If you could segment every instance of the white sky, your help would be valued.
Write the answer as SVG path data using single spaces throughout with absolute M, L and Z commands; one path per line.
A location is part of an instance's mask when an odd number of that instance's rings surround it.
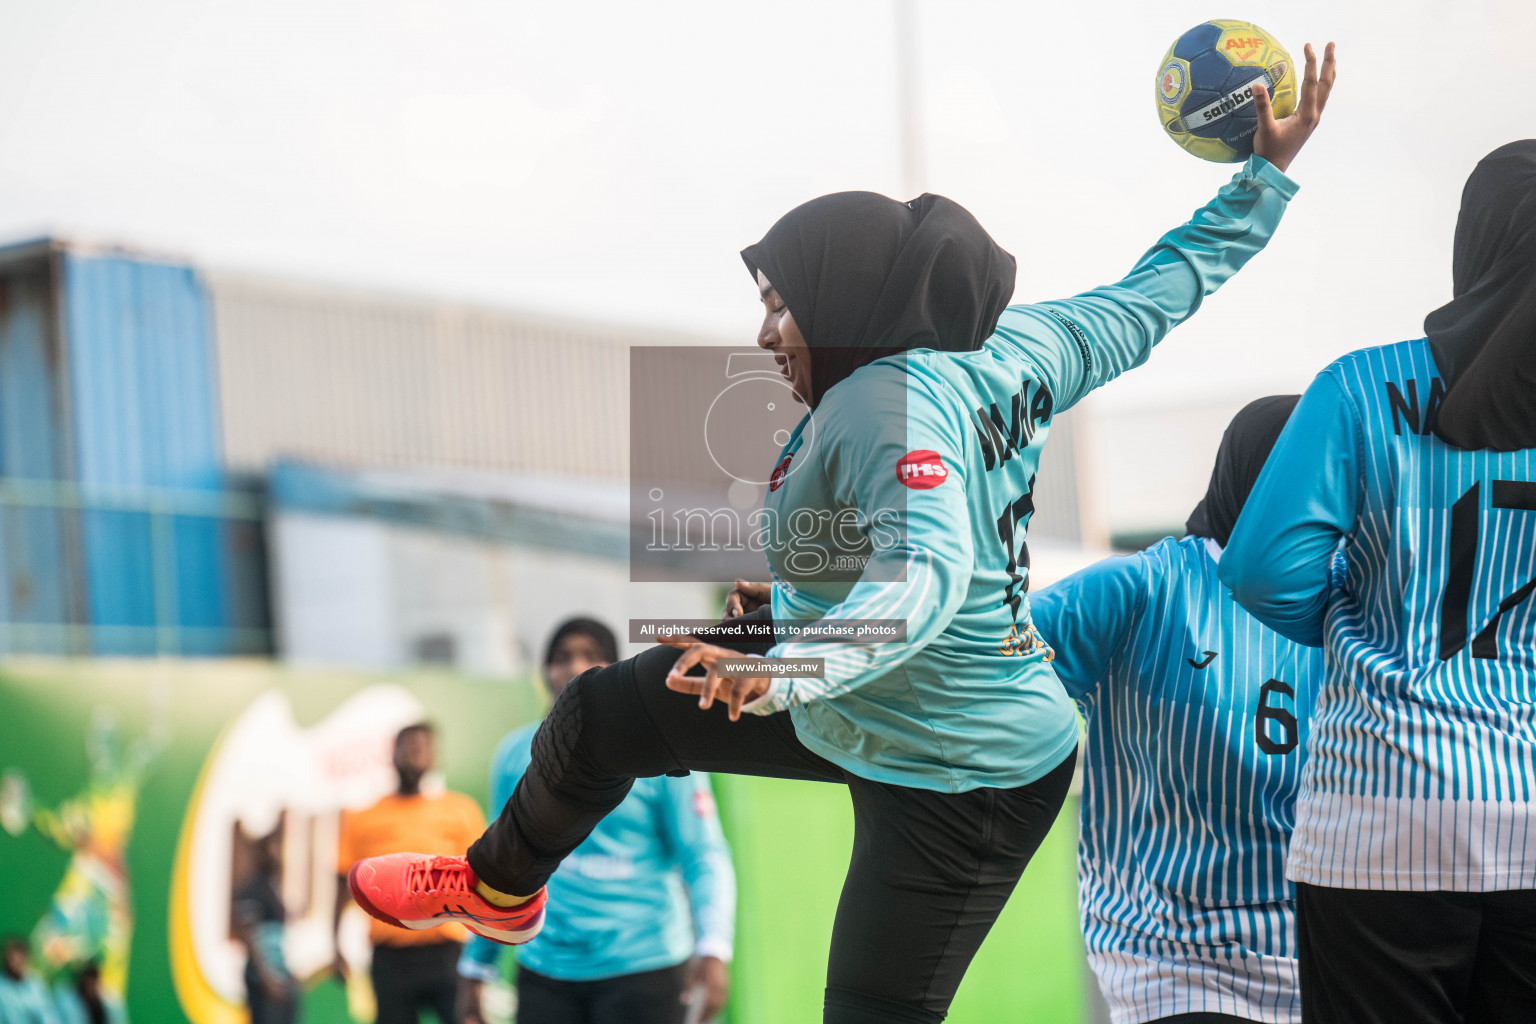
M 759 319 L 755 290 L 736 253 L 797 202 L 839 188 L 900 192 L 892 0 L 782 0 L 770 4 L 647 2 L 300 2 L 9 0 L 0 50 L 0 239 L 54 231 L 180 252 L 210 266 L 383 287 L 750 340 Z M 962 201 L 1019 261 L 1019 299 L 1055 298 L 1119 276 L 1162 231 L 1180 222 L 1232 172 L 1187 156 L 1160 133 L 1151 96 L 1160 56 L 1178 32 L 1212 16 L 1245 17 L 1275 33 L 1299 59 L 1303 41 L 1340 43 L 1340 82 L 1320 133 L 1292 169 L 1303 188 L 1274 243 L 1143 368 L 1105 390 L 1105 411 L 1230 400 L 1302 387 L 1321 364 L 1347 349 L 1419 335 L 1423 314 L 1449 297 L 1449 246 L 1461 184 L 1478 157 L 1501 142 L 1536 134 L 1536 91 L 1530 87 L 1536 8 L 1532 0 L 1256 1 L 1226 8 L 1174 0 L 919 2 L 919 70 L 929 189 Z

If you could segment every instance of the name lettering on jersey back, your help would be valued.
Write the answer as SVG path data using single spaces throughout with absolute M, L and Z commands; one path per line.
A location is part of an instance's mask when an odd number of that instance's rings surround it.
M 1403 423 L 1407 423 L 1410 433 L 1426 435 L 1432 432 L 1439 407 L 1445 395 L 1445 388 L 1441 379 L 1437 377 L 1431 380 L 1422 415 L 1420 409 L 1420 395 L 1417 379 L 1408 379 L 1401 388 L 1398 383 L 1389 381 L 1384 384 L 1386 400 L 1391 411 L 1394 435 L 1401 436 Z
M 1009 414 L 1006 418 L 996 401 L 973 411 L 973 422 L 982 450 L 985 468 L 988 472 L 1001 465 L 1028 446 L 1038 427 L 1049 422 L 1053 408 L 1053 399 L 1047 387 L 1024 377 L 1020 389 L 1009 401 Z

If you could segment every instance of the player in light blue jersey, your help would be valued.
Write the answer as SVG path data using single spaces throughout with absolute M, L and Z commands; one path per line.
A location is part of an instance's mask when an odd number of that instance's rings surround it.
M 1304 1013 L 1308 1022 L 1536 1021 L 1536 598 L 1536 295 L 1536 140 L 1499 148 L 1477 166 L 1463 193 L 1453 264 L 1454 300 L 1426 319 L 1427 338 L 1353 352 L 1328 367 L 1308 389 L 1271 456 L 1222 561 L 1220 576 L 1254 615 L 1297 642 L 1325 646 L 1327 663 L 1310 735 L 1287 874 L 1298 883 L 1298 930 Z M 1330 583 L 1330 562 L 1340 548 L 1348 567 L 1340 589 Z
M 766 307 L 757 343 L 771 352 L 808 411 L 780 453 L 762 512 L 776 642 L 749 647 L 740 618 L 700 642 L 683 640 L 579 677 L 562 694 L 533 742 L 533 760 L 499 817 L 463 861 L 441 862 L 409 855 L 363 861 L 352 872 L 360 903 L 401 924 L 451 915 L 477 930 L 520 942 L 538 923 L 547 878 L 640 777 L 704 769 L 833 782 L 849 787 L 855 824 L 854 848 L 833 928 L 822 1019 L 835 1024 L 942 1021 L 971 960 L 1061 807 L 1075 763 L 1077 720 L 1026 612 L 1027 531 L 1039 454 L 1055 415 L 1149 356 L 1153 346 L 1267 243 L 1296 187 L 1283 171 L 1315 127 L 1335 71 L 1331 48 L 1321 74 L 1311 48 L 1297 114 L 1277 123 L 1262 102 L 1255 156 L 1189 222 L 1163 235 L 1121 281 L 1061 301 L 1010 307 L 1015 263 L 958 203 L 928 194 L 904 204 L 872 193 L 837 193 L 792 210 L 742 254 Z M 810 643 L 790 632 L 799 622 L 864 624 L 903 623 L 904 637 L 836 634 L 832 644 Z M 742 668 L 726 667 L 742 653 L 765 655 Z M 796 899 L 795 879 L 785 878 L 784 899 Z
M 639 778 L 626 798 L 562 864 L 548 882 L 552 900 L 542 933 L 518 950 L 517 1024 L 681 1024 L 696 1003 L 695 1021 L 711 1021 L 725 1004 L 734 934 L 735 876 L 706 776 Z M 544 679 L 555 699 L 579 673 L 617 661 L 617 640 L 606 625 L 578 617 L 561 624 L 550 638 L 544 660 Z M 459 1024 L 482 1024 L 482 984 L 497 978 L 504 946 L 473 935 L 460 958 Z M 491 766 L 491 804 L 502 807 L 530 763 L 536 723 L 512 732 L 499 745 Z
M 1053 668 L 1087 720 L 1080 853 L 1080 901 L 1087 953 L 1115 1024 L 1212 1024 L 1253 1021 L 1287 1024 L 1302 1021 L 1295 952 L 1294 891 L 1283 874 L 1311 702 L 1322 675 L 1322 652 L 1288 641 L 1242 610 L 1216 576 L 1224 544 L 1297 396 L 1277 396 L 1252 402 L 1236 416 L 1223 438 L 1207 494 L 1189 520 L 1184 540 L 1166 539 L 1137 554 L 1105 560 L 1030 596 L 1031 614 L 1040 633 L 1056 652 Z

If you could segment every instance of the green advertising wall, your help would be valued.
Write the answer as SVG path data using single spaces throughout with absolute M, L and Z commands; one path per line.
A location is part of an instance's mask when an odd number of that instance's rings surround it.
M 853 823 L 847 790 L 833 785 L 731 776 L 712 777 L 738 872 L 739 903 L 732 1021 L 738 1024 L 819 1021 L 826 959 L 837 900 L 852 847 Z M 951 1024 L 996 1024 L 1013 1021 L 1034 1024 L 1080 1024 L 1089 1019 L 1086 998 L 1087 970 L 1077 915 L 1075 873 L 1076 799 L 1070 799 L 965 977 L 947 1020 Z
M 380 737 L 387 719 L 419 706 L 440 728 L 439 763 L 448 786 L 486 801 L 489 756 L 505 732 L 539 715 L 544 701 L 538 688 L 525 682 L 471 680 L 448 674 L 377 675 L 286 670 L 263 661 L 8 661 L 0 669 L 0 931 L 29 935 L 38 965 L 51 970 L 89 957 L 102 961 L 109 988 L 114 962 L 126 973 L 126 1015 L 137 1024 L 236 1024 L 245 1018 L 238 1005 L 216 995 L 217 978 L 203 979 L 188 920 L 209 908 L 196 906 L 199 890 L 227 900 L 226 889 L 198 890 L 197 836 L 225 836 L 228 829 L 193 827 L 193 808 L 206 816 L 220 785 L 238 803 L 243 787 L 272 788 L 273 780 L 220 773 L 230 751 L 249 740 L 263 710 L 288 727 L 285 743 L 311 739 L 364 704 Z M 740 903 L 730 1022 L 756 1024 L 819 1020 L 825 960 L 835 904 L 851 846 L 852 826 L 847 794 L 840 786 L 716 776 L 716 791 L 738 868 Z M 949 1019 L 957 1024 L 1004 1021 L 1080 1024 L 1085 1018 L 1083 953 L 1076 919 L 1073 859 L 1075 820 L 1070 804 L 1033 863 L 968 976 Z M 308 981 L 303 1019 L 309 1024 L 350 1023 L 348 993 L 317 968 Z M 345 780 L 356 745 L 337 740 L 334 729 L 320 753 L 326 770 Z M 313 803 L 314 793 L 289 789 L 291 804 Z M 126 900 L 113 887 L 122 880 L 127 882 Z

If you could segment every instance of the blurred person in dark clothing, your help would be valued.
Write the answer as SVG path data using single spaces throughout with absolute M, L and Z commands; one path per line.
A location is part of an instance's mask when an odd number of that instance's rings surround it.
M 100 982 L 100 965 L 95 961 L 88 961 L 77 969 L 72 984 L 58 984 L 55 989 L 57 1012 L 61 1024 L 124 1024 L 125 1017 L 116 1007 L 104 1000 Z
M 234 907 L 234 924 L 237 937 L 246 949 L 248 958 L 244 976 L 251 1024 L 294 1024 L 299 1015 L 299 988 L 286 963 L 283 947 L 287 916 L 280 889 L 282 870 L 282 833 L 280 827 L 258 840 L 255 847 L 256 873 L 237 895 Z

